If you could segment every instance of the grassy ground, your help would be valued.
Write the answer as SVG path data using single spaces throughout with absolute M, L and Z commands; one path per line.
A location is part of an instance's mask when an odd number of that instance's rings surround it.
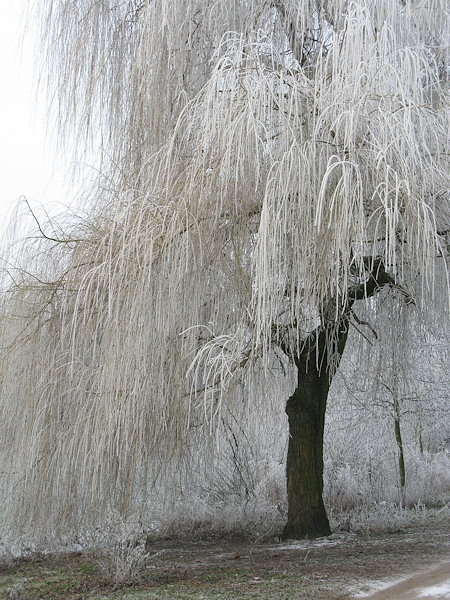
M 274 540 L 258 544 L 235 539 L 203 542 L 158 542 L 147 546 L 147 556 L 134 573 L 121 583 L 116 583 L 121 566 L 126 570 L 126 558 L 112 555 L 102 558 L 93 555 L 75 554 L 63 556 L 35 556 L 2 565 L 0 573 L 0 599 L 21 600 L 50 599 L 55 600 L 79 600 L 83 599 L 110 600 L 121 598 L 128 600 L 190 599 L 195 600 L 346 600 L 358 592 L 370 590 L 370 581 L 394 579 L 403 574 L 421 570 L 449 556 L 448 523 L 438 520 L 407 527 L 393 533 L 359 536 L 352 534 L 338 534 L 322 540 L 286 543 Z

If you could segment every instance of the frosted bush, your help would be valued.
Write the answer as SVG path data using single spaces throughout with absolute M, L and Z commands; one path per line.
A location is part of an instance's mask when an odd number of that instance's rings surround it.
M 142 567 L 149 555 L 145 550 L 146 536 L 140 523 L 132 522 L 127 522 L 114 510 L 103 528 L 92 539 L 89 552 L 107 580 L 120 584 L 132 578 Z
M 405 526 L 408 521 L 408 510 L 395 504 L 383 501 L 383 502 L 366 505 L 358 509 L 349 510 L 336 515 L 334 525 L 337 530 L 345 530 L 367 535 L 374 533 L 389 532 L 396 532 Z
M 450 502 L 450 453 L 443 451 L 435 454 L 427 453 L 416 453 L 410 457 L 408 465 L 408 482 L 406 492 L 406 501 L 408 505 L 415 505 L 419 503 L 423 503 L 427 505 L 440 505 Z

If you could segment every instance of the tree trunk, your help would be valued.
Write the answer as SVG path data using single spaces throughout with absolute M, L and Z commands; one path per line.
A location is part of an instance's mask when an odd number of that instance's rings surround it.
M 404 501 L 405 488 L 406 482 L 405 464 L 404 455 L 404 451 L 402 438 L 400 424 L 400 414 L 399 410 L 398 401 L 396 397 L 394 400 L 394 418 L 395 436 L 398 449 L 398 463 L 399 469 L 400 491 L 402 502 Z
M 299 357 L 294 357 L 297 368 L 297 387 L 287 402 L 286 409 L 289 425 L 289 439 L 286 470 L 288 502 L 288 519 L 282 535 L 284 539 L 297 539 L 330 535 L 331 531 L 323 501 L 323 439 L 327 399 L 332 377 L 329 367 L 331 363 L 330 350 L 334 357 L 334 363 L 337 368 L 344 350 L 348 333 L 348 313 L 347 311 L 334 331 L 323 329 L 320 334 L 311 334 L 311 344 L 307 344 Z M 327 332 L 335 340 L 331 347 L 327 342 Z
M 386 271 L 381 259 L 373 260 L 368 256 L 367 263 L 370 267 L 367 280 L 356 285 L 348 290 L 346 305 L 338 322 L 334 321 L 334 301 L 330 302 L 331 314 L 327 319 L 325 314 L 322 327 L 311 334 L 299 356 L 293 356 L 298 370 L 298 381 L 296 390 L 288 400 L 286 407 L 289 424 L 289 440 L 286 469 L 288 504 L 288 520 L 281 537 L 294 539 L 329 535 L 331 532 L 323 501 L 323 438 L 327 398 L 332 377 L 331 364 L 336 370 L 346 345 L 351 309 L 355 301 L 369 298 L 386 285 L 397 287 L 394 279 Z M 401 290 L 409 302 L 410 296 Z M 286 353 L 290 354 L 289 349 L 282 346 Z
M 295 538 L 328 536 L 331 532 L 323 501 L 323 439 L 326 405 L 329 386 L 329 372 L 319 372 L 313 356 L 310 361 L 302 360 L 298 362 L 298 386 L 288 401 L 286 407 L 289 423 L 289 440 L 286 469 L 288 500 L 288 520 L 283 532 L 283 538 Z

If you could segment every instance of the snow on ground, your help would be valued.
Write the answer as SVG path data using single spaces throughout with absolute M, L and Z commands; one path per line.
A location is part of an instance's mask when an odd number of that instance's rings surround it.
M 440 584 L 429 587 L 423 589 L 418 593 L 417 598 L 439 598 L 450 599 L 450 579 L 447 579 L 446 581 Z
M 356 539 L 356 534 L 332 534 L 330 536 L 308 540 L 307 539 L 300 541 L 295 540 L 289 541 L 289 540 L 284 544 L 278 544 L 273 546 L 273 550 L 305 550 L 313 548 L 317 548 L 327 546 L 334 546 L 342 544 L 349 539 Z
M 389 589 L 391 587 L 406 580 L 407 576 L 393 580 L 383 581 L 370 581 L 366 582 L 364 590 L 357 591 L 353 592 L 355 590 L 356 586 L 354 586 L 350 589 L 350 592 L 353 593 L 352 598 L 356 599 L 363 598 L 369 598 L 377 592 Z M 357 586 L 359 588 L 361 586 Z
M 446 561 L 425 572 L 410 575 L 393 581 L 369 581 L 365 583 L 364 588 L 354 592 L 352 598 L 371 598 L 374 600 L 419 600 L 423 599 L 436 600 L 450 600 L 450 562 Z

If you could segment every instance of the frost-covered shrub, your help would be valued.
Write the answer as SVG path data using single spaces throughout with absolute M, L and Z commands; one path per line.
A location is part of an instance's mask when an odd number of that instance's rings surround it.
M 408 506 L 419 504 L 424 504 L 428 506 L 440 506 L 446 503 L 450 502 L 450 454 L 445 451 L 435 453 L 425 452 L 422 453 L 418 452 L 412 453 L 408 458 L 406 494 L 405 500 Z
M 146 536 L 140 523 L 125 519 L 114 510 L 101 530 L 92 535 L 89 546 L 88 551 L 107 580 L 117 584 L 123 583 L 133 577 L 142 567 L 148 556 L 145 548 Z

